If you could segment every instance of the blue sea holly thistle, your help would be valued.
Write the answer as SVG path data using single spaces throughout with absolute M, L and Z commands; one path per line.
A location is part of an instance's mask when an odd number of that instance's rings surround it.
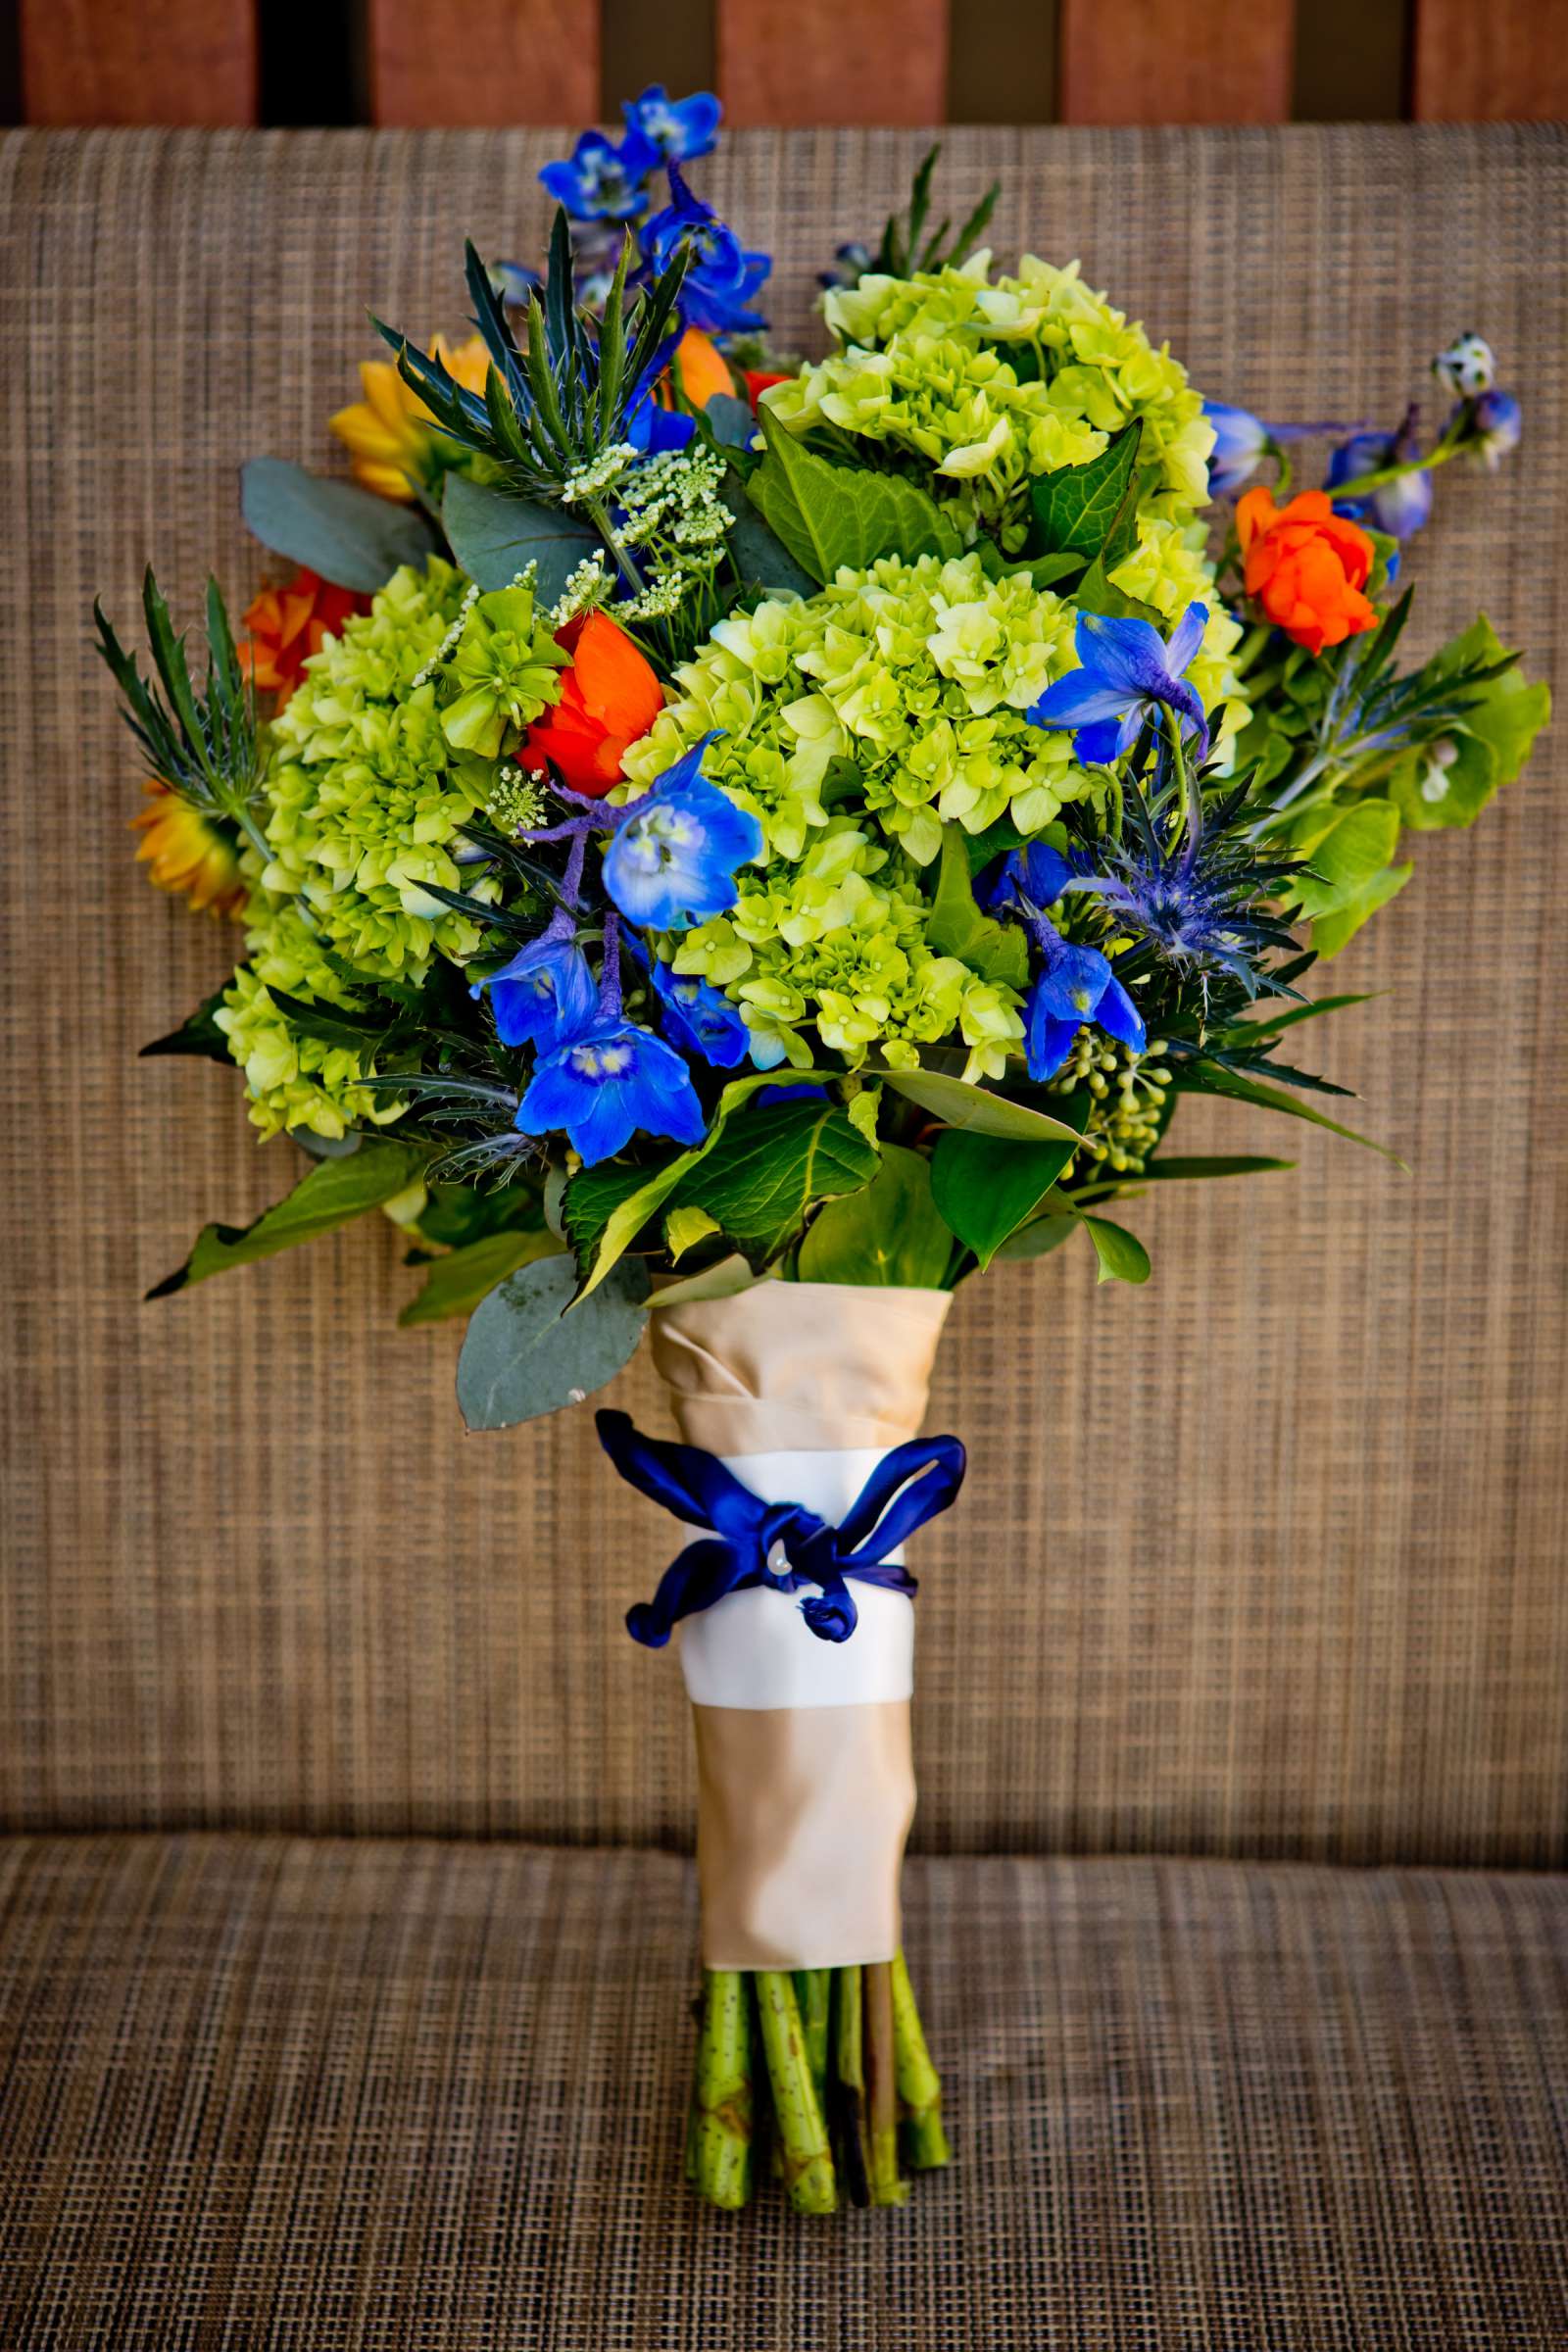
M 1075 649 L 1080 666 L 1051 685 L 1027 713 L 1036 726 L 1072 730 L 1078 759 L 1087 763 L 1108 763 L 1131 752 L 1146 728 L 1160 726 L 1163 710 L 1170 710 L 1184 733 L 1192 733 L 1200 757 L 1208 749 L 1208 726 L 1202 704 L 1185 676 L 1200 648 L 1208 615 L 1204 605 L 1192 603 L 1166 641 L 1149 621 L 1080 612 L 1075 627 Z
M 605 915 L 603 970 L 595 1015 L 585 1028 L 540 1058 L 514 1117 L 517 1131 L 540 1138 L 562 1131 L 587 1166 L 613 1156 L 639 1132 L 666 1137 L 688 1147 L 701 1141 L 707 1128 L 685 1060 L 668 1043 L 623 1016 L 619 966 L 619 918 L 612 911 Z

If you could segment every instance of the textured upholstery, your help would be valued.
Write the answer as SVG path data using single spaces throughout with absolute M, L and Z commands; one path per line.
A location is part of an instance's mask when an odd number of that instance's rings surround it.
M 537 245 L 551 134 L 19 134 L 0 149 L 7 222 L 0 287 L 9 590 L 3 662 L 8 977 L 0 1001 L 14 1097 L 4 1124 L 8 1558 L 0 1586 L 0 1817 L 14 1826 L 216 1826 L 519 1834 L 545 1839 L 683 1842 L 692 1817 L 687 1729 L 672 1668 L 623 1640 L 619 1614 L 669 1549 L 669 1528 L 603 1470 L 585 1416 L 466 1441 L 450 1401 L 456 1332 L 398 1334 L 392 1316 L 414 1285 L 381 1222 L 165 1304 L 137 1303 L 209 1215 L 241 1221 L 292 1180 L 289 1148 L 254 1149 L 233 1081 L 207 1065 L 131 1058 L 216 983 L 232 941 L 148 891 L 129 857 L 135 767 L 87 640 L 92 591 L 127 625 L 147 553 L 188 612 L 210 561 L 242 603 L 262 561 L 238 523 L 235 467 L 256 451 L 328 462 L 325 416 L 352 393 L 367 302 L 420 332 L 459 320 L 462 233 L 505 254 Z M 1416 1177 L 1301 1128 L 1184 1113 L 1184 1136 L 1299 1150 L 1299 1174 L 1154 1199 L 1134 1213 L 1156 1260 L 1149 1290 L 1101 1292 L 1073 1250 L 959 1298 L 933 1416 L 970 1439 L 976 1467 L 962 1507 L 921 1543 L 920 1838 L 941 1848 L 1135 1848 L 1505 1863 L 1560 1860 L 1568 1812 L 1568 1459 L 1561 1442 L 1565 805 L 1561 734 L 1475 838 L 1423 843 L 1416 885 L 1344 959 L 1338 984 L 1394 993 L 1312 1035 Z M 1306 129 L 1273 133 L 956 132 L 942 167 L 956 202 L 1002 174 L 996 244 L 1071 254 L 1190 359 L 1199 381 L 1275 415 L 1391 414 L 1449 329 L 1483 324 L 1527 404 L 1528 442 L 1494 484 L 1449 478 L 1420 563 L 1427 635 L 1485 603 L 1541 664 L 1560 647 L 1568 564 L 1563 140 L 1551 131 Z M 916 133 L 742 135 L 706 173 L 722 208 L 777 256 L 775 315 L 787 335 L 808 336 L 811 272 L 842 234 L 877 221 L 907 180 Z M 617 1393 L 643 1416 L 658 1411 L 644 1366 Z
M 20 1840 L 0 1861 L 0 2336 L 26 2352 L 142 2352 L 223 2344 L 258 2352 L 473 2352 L 478 2346 L 578 2352 L 1556 2352 L 1568 2333 L 1561 2101 L 1568 2077 L 1568 1887 L 1544 1877 L 1125 1860 L 925 1859 L 910 1865 L 908 1942 L 954 2122 L 955 2167 L 917 2181 L 906 2210 L 803 2224 L 770 2193 L 738 2217 L 698 2207 L 678 2180 L 685 2039 L 667 2030 L 689 1986 L 689 1866 L 653 1852 L 562 1853 L 474 1844 L 188 1838 Z

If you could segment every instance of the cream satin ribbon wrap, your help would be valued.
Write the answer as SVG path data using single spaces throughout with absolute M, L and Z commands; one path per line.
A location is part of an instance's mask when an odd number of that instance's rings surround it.
M 730 1594 L 679 1628 L 681 1658 L 696 1728 L 699 1775 L 698 1857 L 705 1967 L 743 1970 L 845 1966 L 892 1959 L 900 1948 L 899 1872 L 915 1799 L 909 1728 L 914 1610 L 908 1596 L 860 1584 L 855 1590 L 859 1623 L 845 1643 L 826 1642 L 807 1628 L 796 1596 L 758 1587 Z M 836 1522 L 886 1451 L 918 1434 L 950 1296 L 942 1292 L 765 1282 L 730 1298 L 654 1311 L 652 1348 L 683 1440 L 720 1456 L 740 1480 L 770 1500 L 798 1500 Z

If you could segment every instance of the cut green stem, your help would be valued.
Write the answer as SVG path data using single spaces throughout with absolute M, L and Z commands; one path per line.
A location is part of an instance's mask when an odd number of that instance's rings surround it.
M 829 2213 L 837 2207 L 835 2171 L 792 1976 L 786 1972 L 765 1971 L 755 1974 L 754 1982 L 773 2106 L 783 2156 L 785 2184 L 791 2203 L 801 2212 Z
M 893 1962 L 891 1974 L 897 2089 L 902 2113 L 900 2139 L 905 2160 L 911 2170 L 933 2169 L 950 2162 L 951 2152 L 943 2126 L 941 2081 L 930 2056 L 904 1955 L 900 1954 Z
M 899 2172 L 898 2104 L 895 2047 L 896 2043 L 891 1963 L 879 1963 L 863 1968 L 864 2003 L 863 2034 L 870 2130 L 870 2192 L 873 2205 L 903 2204 L 909 2192 Z
M 716 2206 L 732 2209 L 744 2206 L 751 2192 L 754 2132 L 751 2009 L 745 1979 L 736 1971 L 708 1973 L 699 2039 L 694 2109 L 689 2134 L 689 2170 L 699 2193 Z

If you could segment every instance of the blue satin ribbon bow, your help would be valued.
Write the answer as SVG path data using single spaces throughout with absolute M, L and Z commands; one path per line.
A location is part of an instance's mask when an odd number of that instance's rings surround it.
M 648 1438 L 621 1411 L 600 1410 L 595 1418 L 601 1443 L 622 1478 L 677 1517 L 711 1532 L 686 1547 L 663 1574 L 653 1601 L 632 1606 L 625 1619 L 631 1638 L 649 1647 L 664 1646 L 676 1622 L 736 1591 L 762 1585 L 791 1594 L 807 1584 L 821 1588 L 801 1605 L 812 1633 L 836 1643 L 851 1637 L 858 1620 L 848 1578 L 913 1595 L 916 1581 L 886 1557 L 912 1533 L 955 1501 L 965 1472 L 965 1448 L 952 1436 L 910 1441 L 891 1450 L 870 1475 L 840 1525 L 833 1526 L 801 1502 L 766 1502 L 749 1489 L 716 1457 L 704 1449 Z M 770 1567 L 775 1546 L 781 1546 L 788 1568 Z

